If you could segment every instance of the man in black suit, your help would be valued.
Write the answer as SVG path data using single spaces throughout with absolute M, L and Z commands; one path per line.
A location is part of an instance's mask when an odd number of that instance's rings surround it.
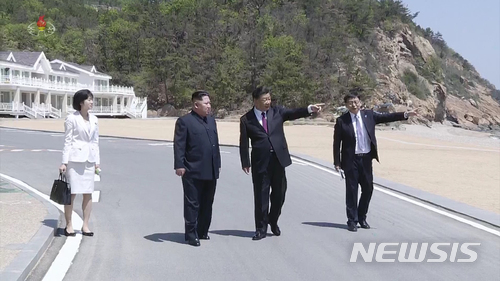
M 178 119 L 175 126 L 174 145 L 174 168 L 177 175 L 182 177 L 184 197 L 185 239 L 191 245 L 196 246 L 200 245 L 199 239 L 209 240 L 208 232 L 212 216 L 212 206 L 214 199 L 216 186 L 216 182 L 219 177 L 221 162 L 219 145 L 216 122 L 213 116 L 211 116 L 211 107 L 209 95 L 206 91 L 196 91 L 192 96 L 192 111 Z
M 255 222 L 256 232 L 252 239 L 259 240 L 266 237 L 268 224 L 270 224 L 272 233 L 278 237 L 281 233 L 278 222 L 284 200 L 287 187 L 285 168 L 292 164 L 285 137 L 283 123 L 287 121 L 310 116 L 312 112 L 319 112 L 323 104 L 311 105 L 307 108 L 291 109 L 286 109 L 282 107 L 271 107 L 271 94 L 269 88 L 260 86 L 252 92 L 254 107 L 240 118 L 240 141 L 239 146 L 242 169 L 248 175 L 251 168 L 254 190 Z M 249 138 L 252 144 L 251 161 L 249 155 Z M 271 202 L 271 207 L 269 213 L 269 198 Z M 270 196 L 270 186 L 272 191 Z
M 338 172 L 345 173 L 346 185 L 346 209 L 348 221 L 347 222 L 348 230 L 353 232 L 357 231 L 357 225 L 359 221 L 361 228 L 369 229 L 370 227 L 366 220 L 366 216 L 373 191 L 373 182 L 372 159 L 379 161 L 377 150 L 377 143 L 375 135 L 375 125 L 381 123 L 393 122 L 408 119 L 408 117 L 417 115 L 416 111 L 411 111 L 386 114 L 382 114 L 369 110 L 361 110 L 361 103 L 358 94 L 349 94 L 344 97 L 345 106 L 350 111 L 337 118 L 334 130 L 334 140 L 333 144 L 334 158 L 334 164 L 335 168 Z M 358 184 L 361 184 L 361 195 L 358 206 Z

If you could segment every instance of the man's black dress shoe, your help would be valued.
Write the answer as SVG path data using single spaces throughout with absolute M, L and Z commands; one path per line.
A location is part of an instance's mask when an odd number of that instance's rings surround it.
M 190 239 L 192 240 L 188 240 L 188 244 L 194 246 L 200 246 L 200 242 L 199 239 Z
M 199 239 L 204 240 L 210 240 L 210 238 L 208 234 L 204 235 L 201 235 L 199 238 Z
M 276 224 L 270 224 L 270 226 L 272 233 L 276 236 L 280 236 L 281 234 L 281 232 L 279 226 Z
M 252 238 L 252 240 L 260 240 L 266 237 L 266 233 L 263 233 L 259 231 L 258 230 Z
M 357 227 L 356 225 L 352 223 L 348 223 L 347 226 L 348 226 L 348 230 L 352 232 L 357 232 Z
M 370 225 L 365 221 L 367 220 L 363 220 L 359 222 L 359 223 L 361 227 L 362 228 L 366 229 L 370 229 Z
M 64 231 L 64 235 L 67 236 L 72 236 L 70 237 L 76 236 L 76 233 L 75 232 L 69 233 L 65 227 Z

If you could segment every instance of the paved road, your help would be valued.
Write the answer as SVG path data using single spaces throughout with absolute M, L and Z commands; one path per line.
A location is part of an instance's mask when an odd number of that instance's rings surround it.
M 287 169 L 288 192 L 280 223 L 282 237 L 271 236 L 261 241 L 252 241 L 253 229 L 253 198 L 251 178 L 241 172 L 237 148 L 222 148 L 222 174 L 217 187 L 210 241 L 202 241 L 202 247 L 196 248 L 184 244 L 183 227 L 182 187 L 180 179 L 174 175 L 171 145 L 159 142 L 101 138 L 102 181 L 96 184 L 96 189 L 101 191 L 101 202 L 95 203 L 90 225 L 97 236 L 91 238 L 85 237 L 65 280 L 339 280 L 500 280 L 500 238 L 494 235 L 377 191 L 374 194 L 368 220 L 373 229 L 350 233 L 345 229 L 344 184 L 338 177 L 297 161 Z M 0 129 L 0 172 L 22 180 L 48 195 L 60 162 L 61 152 L 50 150 L 62 150 L 63 136 L 58 134 Z M 477 261 L 472 263 L 450 262 L 449 256 L 445 263 L 390 263 L 366 262 L 359 256 L 356 263 L 350 262 L 353 245 L 359 241 L 368 248 L 368 243 L 434 243 L 482 243 L 468 248 L 477 252 Z M 455 258 L 470 258 L 459 251 Z M 426 259 L 439 257 L 427 251 Z M 391 246 L 386 249 L 394 252 L 398 247 Z M 449 254 L 451 247 L 440 247 Z M 387 253 L 384 258 L 398 257 Z

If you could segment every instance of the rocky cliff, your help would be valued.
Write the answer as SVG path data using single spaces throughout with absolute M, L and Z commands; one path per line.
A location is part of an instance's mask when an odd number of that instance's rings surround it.
M 376 79 L 377 81 L 374 93 L 367 102 L 367 107 L 373 107 L 379 104 L 393 104 L 396 110 L 407 108 L 420 108 L 421 118 L 417 118 L 414 122 L 450 122 L 455 125 L 469 129 L 500 129 L 500 106 L 499 101 L 493 97 L 497 91 L 495 87 L 482 78 L 465 60 L 458 55 L 454 55 L 441 58 L 429 40 L 407 28 L 402 28 L 399 32 L 391 36 L 381 30 L 376 30 L 378 45 L 377 59 L 380 64 Z M 464 70 L 464 64 L 468 68 Z

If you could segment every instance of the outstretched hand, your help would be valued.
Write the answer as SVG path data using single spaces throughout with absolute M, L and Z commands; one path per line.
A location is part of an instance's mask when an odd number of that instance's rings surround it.
M 311 105 L 311 108 L 312 112 L 316 112 L 314 113 L 320 112 L 322 108 L 325 104 L 326 103 L 318 103 L 320 104 L 315 104 Z
M 408 111 L 406 112 L 408 117 L 417 116 L 418 114 L 418 108 L 410 111 Z

